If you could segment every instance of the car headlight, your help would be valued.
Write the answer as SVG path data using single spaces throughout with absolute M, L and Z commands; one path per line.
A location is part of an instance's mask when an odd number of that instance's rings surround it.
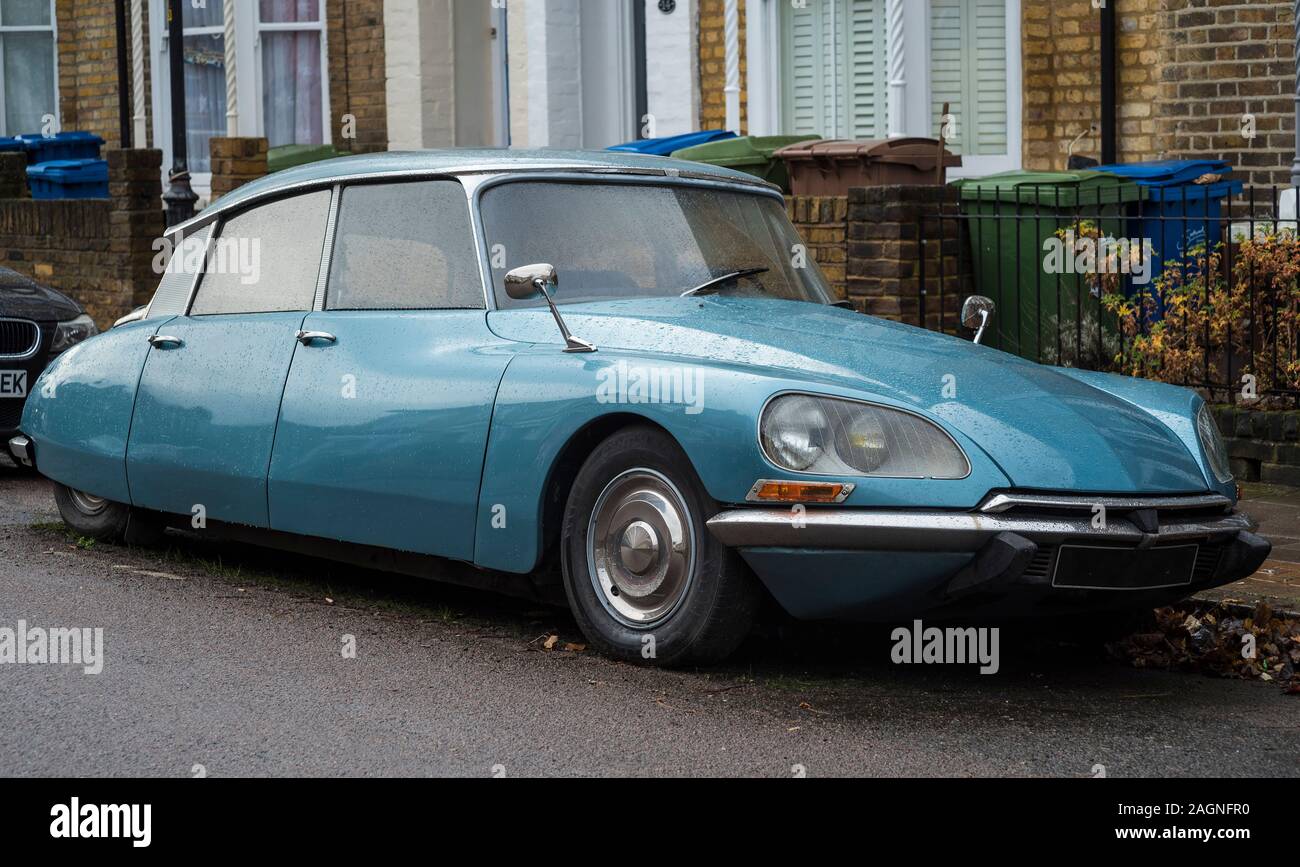
M 1233 477 L 1225 444 L 1207 404 L 1202 404 L 1196 418 L 1198 437 L 1212 473 L 1219 482 L 1224 483 L 1232 481 Z
M 98 334 L 98 330 L 93 320 L 85 313 L 73 319 L 58 323 L 50 350 L 51 354 L 57 354 L 88 338 Z
M 964 479 L 970 472 L 969 462 L 957 443 L 937 425 L 913 413 L 858 401 L 789 393 L 769 401 L 760 420 L 760 442 L 769 461 L 790 471 L 839 475 L 849 474 L 886 477 L 952 479 Z

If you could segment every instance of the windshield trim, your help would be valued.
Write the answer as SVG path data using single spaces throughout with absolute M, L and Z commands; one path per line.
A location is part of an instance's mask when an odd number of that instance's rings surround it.
M 556 182 L 589 185 L 609 185 L 622 186 L 637 185 L 674 188 L 681 187 L 712 189 L 773 199 L 785 207 L 785 196 L 777 189 L 718 179 L 707 179 L 692 177 L 581 173 L 561 170 L 496 174 L 477 178 L 465 177 L 460 178 L 471 198 L 471 211 L 476 241 L 480 255 L 480 268 L 490 311 L 502 310 L 498 302 L 497 287 L 493 285 L 489 243 L 481 210 L 481 198 L 486 191 L 504 184 L 540 182 Z

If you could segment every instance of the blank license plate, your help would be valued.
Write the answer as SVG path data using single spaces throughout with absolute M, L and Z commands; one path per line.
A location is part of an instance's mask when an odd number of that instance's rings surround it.
M 1064 545 L 1060 548 L 1053 580 L 1053 587 L 1083 589 L 1143 590 L 1187 585 L 1191 583 L 1199 546 L 1192 544 L 1139 550 L 1091 546 Z
M 22 398 L 27 396 L 27 370 L 0 370 L 0 398 Z

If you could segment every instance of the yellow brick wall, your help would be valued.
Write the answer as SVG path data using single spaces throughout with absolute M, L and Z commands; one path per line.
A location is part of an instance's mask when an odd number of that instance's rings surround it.
M 698 0 L 700 115 L 700 129 L 721 129 L 726 127 L 725 98 L 725 37 L 724 0 Z M 745 39 L 746 28 L 745 5 L 742 1 L 740 8 L 741 132 L 747 129 L 747 69 Z
M 120 147 L 115 16 L 113 0 L 56 0 L 59 112 L 62 130 L 85 130 L 105 138 L 107 148 Z
M 386 110 L 386 75 L 383 35 L 382 0 L 326 0 L 331 125 L 335 144 L 343 150 L 370 151 L 387 148 Z M 120 145 L 119 129 L 116 36 L 113 0 L 56 0 L 59 109 L 62 129 L 91 131 L 106 139 L 106 148 Z M 167 70 L 153 70 L 147 62 L 145 114 L 152 122 L 152 76 Z M 351 113 L 356 119 L 356 139 L 344 141 L 340 135 L 343 115 Z M 148 15 L 146 3 L 145 52 L 149 52 Z
M 336 148 L 358 153 L 387 150 L 386 70 L 382 0 L 326 0 L 332 136 Z M 355 118 L 355 139 L 342 138 L 343 117 L 348 114 Z
M 1286 183 L 1294 148 L 1294 18 L 1290 0 L 1114 0 L 1118 22 L 1118 117 L 1117 156 L 1121 161 L 1203 157 L 1229 160 L 1252 184 Z M 1026 169 L 1065 169 L 1069 140 L 1100 118 L 1100 14 L 1088 0 L 1022 0 L 1022 55 L 1024 74 L 1023 159 Z M 1256 117 L 1257 137 L 1248 140 L 1240 134 L 1241 115 L 1248 111 Z M 1084 138 L 1075 152 L 1097 157 L 1101 146 L 1097 138 Z

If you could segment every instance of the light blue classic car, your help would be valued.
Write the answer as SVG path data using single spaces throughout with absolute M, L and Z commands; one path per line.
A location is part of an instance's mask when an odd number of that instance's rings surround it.
M 739 644 L 767 599 L 797 618 L 889 619 L 1043 615 L 1149 606 L 1253 573 L 1271 549 L 1239 511 L 1224 448 L 1203 400 L 1190 390 L 1134 379 L 1037 365 L 972 342 L 841 310 L 789 221 L 780 191 L 745 174 L 655 157 L 604 153 L 452 151 L 350 157 L 292 169 L 239 188 L 173 232 L 176 252 L 146 313 L 63 353 L 34 386 L 11 450 L 54 482 L 63 519 L 77 532 L 101 539 L 147 540 L 168 522 L 412 574 L 473 574 L 484 586 L 567 602 L 592 644 L 617 657 L 671 664 L 720 660 Z M 977 297 L 966 306 L 970 326 L 985 324 L 992 306 Z M 472 564 L 477 570 L 441 568 L 448 559 Z

